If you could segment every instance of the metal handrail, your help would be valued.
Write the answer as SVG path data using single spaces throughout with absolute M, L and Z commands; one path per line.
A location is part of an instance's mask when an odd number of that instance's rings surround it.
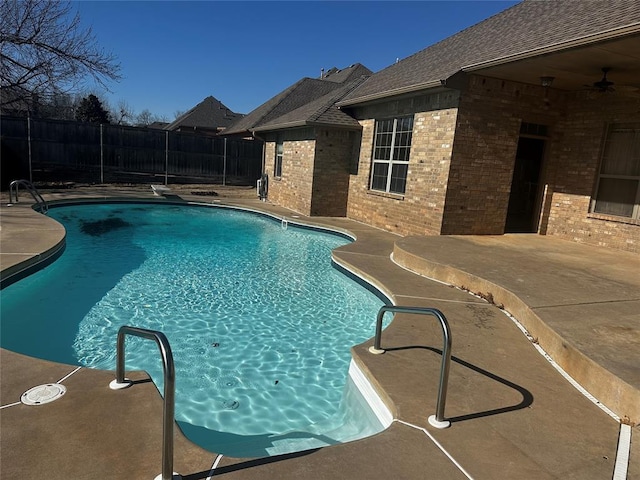
M 437 428 L 446 428 L 450 426 L 450 421 L 446 420 L 444 416 L 451 356 L 451 350 L 452 340 L 450 328 L 445 316 L 442 312 L 435 308 L 413 307 L 408 307 L 387 305 L 380 308 L 377 318 L 374 345 L 368 349 L 372 354 L 381 354 L 386 351 L 381 348 L 382 322 L 385 312 L 430 315 L 435 317 L 439 320 L 442 330 L 444 343 L 442 353 L 442 359 L 438 394 L 436 408 L 436 414 L 429 417 L 428 420 L 431 425 Z
M 159 348 L 162 357 L 164 373 L 163 429 L 162 473 L 155 479 L 170 480 L 182 477 L 173 474 L 173 454 L 175 399 L 175 369 L 173 357 L 170 345 L 166 337 L 162 332 L 129 326 L 121 326 L 118 332 L 117 339 L 116 368 L 116 379 L 109 384 L 112 389 L 119 389 L 127 387 L 134 383 L 124 377 L 125 365 L 125 335 L 131 335 L 155 341 Z
M 18 197 L 18 187 L 21 185 L 31 194 L 34 200 L 39 207 L 41 213 L 48 213 L 48 204 L 41 195 L 33 184 L 27 180 L 21 179 L 19 180 L 15 180 L 10 183 L 9 190 L 9 205 L 19 202 Z M 13 202 L 13 195 L 15 189 L 15 202 Z

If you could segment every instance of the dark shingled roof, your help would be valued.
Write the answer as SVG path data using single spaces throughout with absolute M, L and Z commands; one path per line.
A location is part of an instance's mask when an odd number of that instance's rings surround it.
M 466 67 L 503 58 L 547 49 L 557 51 L 579 42 L 586 43 L 601 40 L 597 35 L 633 25 L 638 25 L 640 21 L 640 0 L 595 0 L 583 1 L 561 0 L 548 1 L 526 0 L 510 8 L 394 64 L 373 75 L 358 88 L 345 97 L 338 105 L 350 105 L 400 93 L 434 86 Z
M 360 64 L 355 64 L 342 70 L 332 69 L 320 79 L 304 78 L 286 89 L 234 123 L 224 131 L 222 135 L 241 134 L 251 131 L 273 130 L 295 126 L 321 124 L 359 128 L 358 122 L 335 107 L 335 103 L 341 99 L 373 72 Z
M 345 84 L 325 95 L 298 108 L 276 118 L 270 121 L 262 122 L 254 128 L 257 131 L 273 130 L 295 126 L 310 125 L 327 125 L 359 128 L 360 124 L 357 120 L 338 109 L 335 104 L 364 80 L 367 77 L 360 77 Z
M 237 119 L 242 117 L 242 114 L 238 114 L 233 112 L 221 102 L 212 96 L 210 96 L 163 128 L 166 130 L 175 130 L 181 127 L 213 129 L 225 128 Z

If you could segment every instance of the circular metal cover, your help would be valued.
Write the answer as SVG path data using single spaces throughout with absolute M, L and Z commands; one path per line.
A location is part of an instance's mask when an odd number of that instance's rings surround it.
M 40 405 L 52 402 L 64 395 L 66 391 L 66 387 L 60 384 L 55 383 L 51 384 L 46 384 L 33 387 L 21 395 L 21 402 L 26 405 Z

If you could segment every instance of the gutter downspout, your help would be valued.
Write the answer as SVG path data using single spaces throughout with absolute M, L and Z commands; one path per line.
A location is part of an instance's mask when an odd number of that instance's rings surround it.
M 268 193 L 268 176 L 266 173 L 266 140 L 256 134 L 254 129 L 253 131 L 249 131 L 254 139 L 262 141 L 262 159 L 261 176 L 258 182 L 258 193 L 262 201 L 266 201 Z
M 263 145 L 262 151 L 261 168 L 261 173 L 265 175 L 266 157 L 266 143 L 265 139 L 257 135 L 256 136 L 255 130 L 250 130 L 249 132 L 253 138 L 257 140 L 262 141 Z

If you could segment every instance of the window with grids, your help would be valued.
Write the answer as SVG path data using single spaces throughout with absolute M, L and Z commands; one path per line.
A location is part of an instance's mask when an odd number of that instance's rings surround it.
M 376 120 L 375 128 L 371 178 L 370 183 L 371 190 L 400 194 L 405 194 L 406 183 L 413 130 L 413 115 L 394 119 Z
M 276 150 L 274 166 L 274 177 L 279 178 L 282 176 L 282 172 L 283 150 L 283 143 L 282 139 L 278 139 L 276 143 Z
M 612 124 L 609 128 L 603 154 L 595 197 L 592 201 L 592 212 L 640 219 L 640 123 L 634 124 Z

